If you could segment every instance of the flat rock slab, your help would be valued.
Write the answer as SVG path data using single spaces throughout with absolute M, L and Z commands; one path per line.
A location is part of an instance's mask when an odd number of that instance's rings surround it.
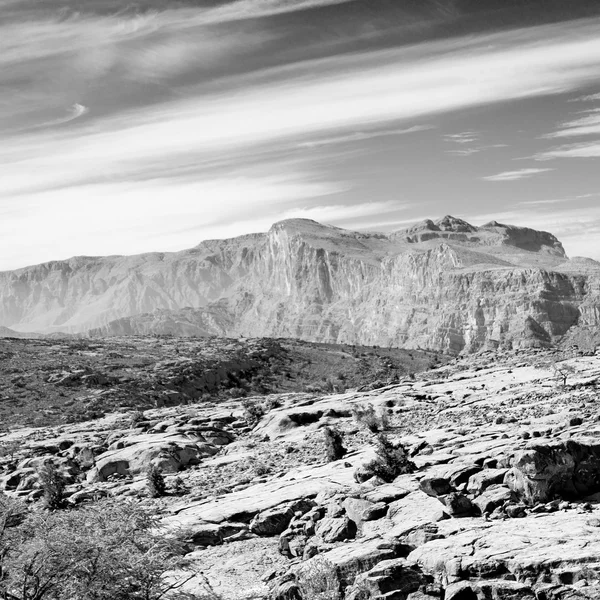
M 388 512 L 388 518 L 392 520 L 393 526 L 388 535 L 398 538 L 401 538 L 416 529 L 431 523 L 436 523 L 442 520 L 449 518 L 444 505 L 436 498 L 434 498 L 421 491 L 415 491 L 404 498 L 390 504 Z
M 600 511 L 595 511 L 593 515 L 571 511 L 531 516 L 525 519 L 510 519 L 503 521 L 485 521 L 480 518 L 442 521 L 438 523 L 438 532 L 446 538 L 433 540 L 413 551 L 408 558 L 416 562 L 426 571 L 433 574 L 443 586 L 470 577 L 477 580 L 484 573 L 487 577 L 504 576 L 506 572 L 512 573 L 518 581 L 529 583 L 544 579 L 560 583 L 565 573 L 577 572 L 593 566 L 600 571 L 598 564 L 600 555 L 600 527 L 595 526 L 594 517 L 600 516 Z
M 185 526 L 200 521 L 219 523 L 224 521 L 249 520 L 256 514 L 284 503 L 305 498 L 314 498 L 319 492 L 330 489 L 342 492 L 355 484 L 352 467 L 340 468 L 340 464 L 332 464 L 297 472 L 295 477 L 291 474 L 277 480 L 255 485 L 214 500 L 188 504 L 178 509 L 174 509 L 175 515 L 166 519 L 167 524 Z

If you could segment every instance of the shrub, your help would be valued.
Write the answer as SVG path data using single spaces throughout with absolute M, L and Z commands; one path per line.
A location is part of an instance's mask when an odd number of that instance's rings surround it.
M 275 409 L 279 408 L 283 405 L 281 401 L 281 400 L 275 397 L 269 397 L 265 402 L 265 406 L 267 411 L 275 410 Z
M 182 556 L 182 545 L 175 540 L 170 540 L 160 535 L 157 519 L 139 504 L 121 500 L 109 501 L 68 511 L 30 513 L 21 524 L 0 531 L 0 597 L 10 600 L 157 600 L 177 597 L 179 588 L 193 576 L 171 577 L 172 572 L 185 566 Z
M 189 488 L 181 477 L 181 476 L 177 475 L 171 480 L 170 485 L 172 493 L 176 495 L 183 495 L 189 492 Z
M 61 509 L 65 507 L 65 482 L 64 478 L 57 470 L 53 464 L 47 463 L 40 468 L 38 472 L 38 476 L 43 495 L 45 505 L 48 509 L 55 510 Z
M 364 467 L 373 474 L 380 477 L 387 482 L 391 482 L 399 475 L 413 472 L 416 468 L 415 464 L 409 460 L 407 451 L 402 444 L 394 444 L 385 434 L 381 433 L 377 436 L 376 451 L 377 455 L 375 459 Z
M 130 416 L 129 421 L 129 425 L 131 429 L 136 428 L 138 424 L 146 420 L 146 416 L 143 411 L 139 410 L 135 410 Z
M 326 455 L 328 462 L 339 460 L 348 452 L 341 442 L 343 438 L 341 432 L 337 429 L 329 427 L 325 427 L 323 431 L 326 451 Z
M 22 443 L 16 440 L 9 440 L 11 441 L 6 441 L 0 444 L 0 457 L 7 457 L 13 460 L 16 454 L 20 451 L 22 447 Z
M 298 573 L 297 577 L 298 587 L 303 600 L 338 600 L 342 597 L 340 590 L 340 583 L 336 575 L 334 565 L 325 559 L 320 557 L 316 557 L 304 564 Z
M 166 493 L 166 483 L 163 475 L 160 469 L 155 465 L 151 463 L 146 472 L 146 481 L 149 494 L 153 498 L 163 497 Z
M 244 417 L 250 426 L 256 425 L 264 415 L 264 410 L 262 406 L 256 402 L 250 399 L 242 400 L 242 406 L 244 410 Z
M 389 425 L 387 415 L 383 412 L 378 416 L 373 405 L 370 403 L 364 406 L 355 405 L 352 409 L 352 413 L 355 420 L 358 424 L 364 427 L 373 433 L 384 431 Z

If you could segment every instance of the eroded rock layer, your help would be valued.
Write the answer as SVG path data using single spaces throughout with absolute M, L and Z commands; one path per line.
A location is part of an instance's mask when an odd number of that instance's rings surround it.
M 357 233 L 298 219 L 276 223 L 269 232 L 220 241 L 208 241 L 191 250 L 171 254 L 157 253 L 130 257 L 76 258 L 0 274 L 0 323 L 17 331 L 83 332 L 91 329 L 94 335 L 118 335 L 160 333 L 180 335 L 279 336 L 318 341 L 419 347 L 455 353 L 497 347 L 549 346 L 566 336 L 597 332 L 600 316 L 600 264 L 592 260 L 568 259 L 559 241 L 551 234 L 492 222 L 478 228 L 451 216 L 387 235 Z

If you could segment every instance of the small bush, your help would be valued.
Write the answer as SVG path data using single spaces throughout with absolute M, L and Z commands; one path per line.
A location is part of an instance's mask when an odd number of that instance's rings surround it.
M 402 444 L 394 444 L 385 434 L 381 433 L 377 437 L 376 454 L 376 458 L 365 466 L 367 470 L 371 471 L 373 475 L 378 476 L 386 482 L 391 482 L 399 475 L 414 472 L 416 468 L 415 464 L 409 460 L 407 451 Z
M 346 448 L 343 446 L 342 441 L 343 438 L 341 432 L 337 429 L 329 427 L 325 427 L 323 431 L 324 437 L 327 461 L 330 462 L 340 460 L 347 452 Z
M 136 410 L 130 415 L 129 420 L 129 425 L 131 429 L 136 428 L 139 423 L 144 421 L 146 420 L 146 416 L 143 411 L 139 410 Z
M 58 472 L 53 464 L 47 463 L 41 467 L 38 472 L 38 476 L 43 495 L 45 505 L 48 509 L 55 510 L 61 509 L 65 507 L 65 481 L 63 476 Z
M 303 565 L 297 576 L 297 581 L 301 596 L 305 600 L 338 600 L 342 598 L 340 590 L 340 583 L 336 575 L 334 565 L 325 559 L 320 557 L 316 557 Z
M 263 460 L 259 458 L 255 458 L 252 462 L 252 470 L 255 476 L 261 476 L 269 474 L 272 472 L 272 467 L 268 463 Z
M 11 441 L 6 441 L 0 444 L 0 457 L 7 457 L 13 460 L 15 456 L 19 451 L 22 447 L 22 443 L 16 440 L 9 440 Z
M 387 416 L 383 412 L 378 416 L 372 404 L 369 403 L 365 406 L 355 405 L 352 409 L 352 413 L 355 420 L 358 424 L 364 427 L 374 434 L 385 430 L 389 425 Z
M 266 400 L 265 405 L 266 411 L 270 411 L 281 407 L 282 405 L 282 401 L 275 397 L 270 397 Z
M 244 417 L 250 426 L 256 425 L 265 414 L 263 407 L 255 401 L 248 399 L 242 401 L 242 406 L 244 410 Z
M 189 492 L 189 488 L 181 477 L 178 475 L 171 480 L 170 485 L 171 490 L 173 494 L 178 495 L 183 495 Z
M 148 468 L 146 474 L 146 479 L 148 491 L 152 498 L 156 498 L 164 496 L 166 493 L 166 483 L 163 475 L 160 469 L 155 465 L 151 464 Z

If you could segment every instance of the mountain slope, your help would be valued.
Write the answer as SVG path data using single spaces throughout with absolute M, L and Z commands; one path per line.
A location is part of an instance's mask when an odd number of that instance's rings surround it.
M 130 257 L 76 258 L 0 274 L 0 323 L 18 331 L 81 332 L 91 329 L 95 335 L 158 333 L 185 335 L 229 335 L 293 337 L 314 341 L 419 347 L 455 352 L 500 346 L 551 345 L 575 327 L 596 329 L 600 320 L 600 264 L 589 260 L 568 260 L 559 241 L 552 234 L 491 222 L 479 228 L 449 216 L 387 235 L 351 232 L 300 218 L 276 223 L 268 233 L 204 242 L 193 249 L 177 253 L 156 253 Z

